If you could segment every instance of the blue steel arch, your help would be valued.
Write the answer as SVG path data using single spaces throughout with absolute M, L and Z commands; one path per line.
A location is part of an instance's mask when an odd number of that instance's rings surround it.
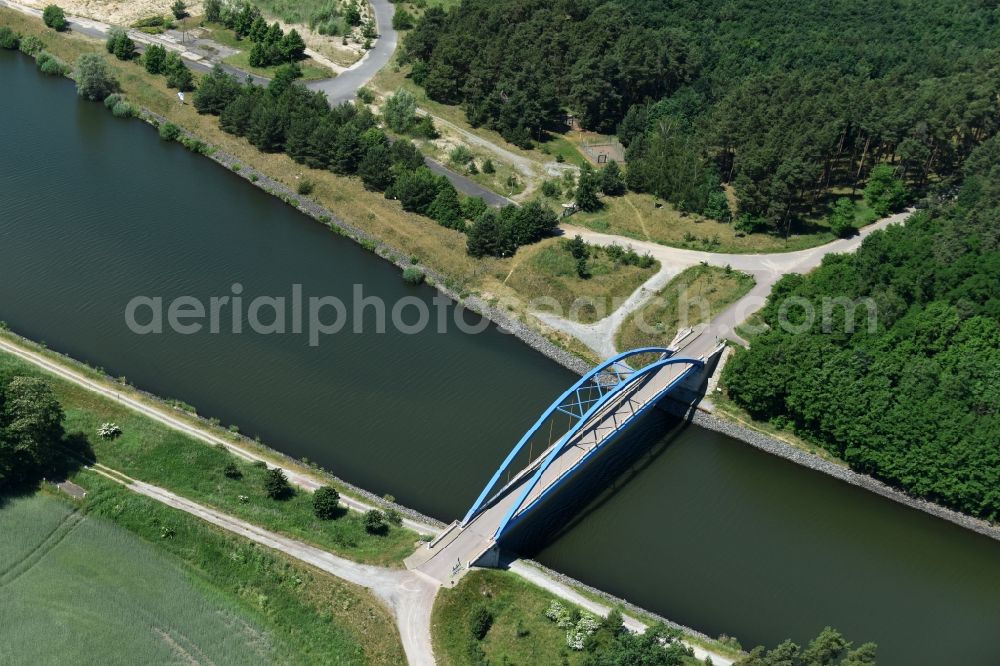
M 569 415 L 575 422 L 559 441 L 522 491 L 517 501 L 505 516 L 495 534 L 495 540 L 503 533 L 527 496 L 537 483 L 541 476 L 563 449 L 567 443 L 591 417 L 613 397 L 625 387 L 656 370 L 673 363 L 686 363 L 692 365 L 636 413 L 637 415 L 685 377 L 691 369 L 703 366 L 703 361 L 691 359 L 679 359 L 669 358 L 675 352 L 669 348 L 647 347 L 624 352 L 600 364 L 586 374 L 552 403 L 514 447 L 485 487 L 462 521 L 461 525 L 467 525 L 487 503 L 491 492 L 503 474 L 528 442 L 548 419 L 558 411 Z M 563 475 L 526 508 L 525 512 L 545 496 L 569 474 L 619 432 L 620 428 Z M 636 370 L 624 362 L 631 357 L 648 353 L 660 354 L 660 359 Z M 593 397 L 596 388 L 597 398 Z M 604 381 L 603 375 L 609 375 Z
M 548 455 L 522 490 L 518 498 L 504 516 L 494 534 L 493 538 L 496 542 L 519 520 L 541 502 L 594 455 L 610 443 L 631 422 L 655 404 L 659 398 L 684 379 L 691 371 L 704 365 L 702 360 L 684 358 L 669 358 L 654 362 L 640 369 L 618 384 L 591 407 L 588 411 L 561 439 L 559 443 Z M 525 500 L 537 484 L 547 469 L 590 418 L 615 395 L 640 379 L 665 366 L 680 363 L 689 364 L 689 368 L 680 374 L 669 384 L 661 389 L 648 401 L 621 424 L 616 426 L 613 432 L 604 438 L 591 450 L 550 484 L 528 506 L 522 506 Z

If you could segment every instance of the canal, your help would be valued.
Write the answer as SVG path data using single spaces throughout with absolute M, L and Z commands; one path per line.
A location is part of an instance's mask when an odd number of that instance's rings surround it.
M 543 408 L 575 379 L 570 373 L 493 326 L 475 335 L 460 330 L 376 333 L 371 309 L 360 317 L 363 333 L 347 329 L 310 347 L 306 335 L 236 334 L 223 325 L 219 333 L 136 335 L 125 324 L 124 309 L 132 298 L 231 297 L 238 282 L 244 296 L 289 296 L 296 284 L 308 296 L 335 296 L 350 304 L 356 284 L 391 307 L 402 298 L 417 299 L 433 311 L 435 291 L 403 283 L 398 270 L 203 158 L 161 140 L 142 122 L 116 120 L 101 105 L 80 102 L 69 81 L 42 77 L 26 57 L 0 51 L 0 76 L 5 92 L 0 114 L 0 316 L 12 329 L 161 396 L 178 398 L 296 458 L 307 457 L 354 483 L 446 521 L 460 517 L 509 448 Z M 694 426 L 663 425 L 663 436 L 615 488 L 594 500 L 536 556 L 549 566 L 712 635 L 735 634 L 745 645 L 807 639 L 831 624 L 856 641 L 876 641 L 883 664 L 1000 664 L 995 628 L 1000 625 L 1000 544 Z

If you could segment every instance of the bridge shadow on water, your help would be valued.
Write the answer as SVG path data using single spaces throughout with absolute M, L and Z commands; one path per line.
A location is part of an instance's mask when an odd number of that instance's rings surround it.
M 662 454 L 690 425 L 700 395 L 688 404 L 666 399 L 658 408 L 651 410 L 628 428 L 617 440 L 602 451 L 572 478 L 521 520 L 502 540 L 501 567 L 520 556 L 532 557 L 584 521 L 609 501 L 634 478 L 638 476 Z

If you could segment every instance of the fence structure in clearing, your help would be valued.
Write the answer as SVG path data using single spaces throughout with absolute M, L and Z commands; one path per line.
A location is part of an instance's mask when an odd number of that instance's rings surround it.
M 581 150 L 591 161 L 598 165 L 602 166 L 613 160 L 621 164 L 624 162 L 624 147 L 616 138 L 610 138 L 609 139 L 596 141 L 588 140 L 584 140 L 580 145 Z

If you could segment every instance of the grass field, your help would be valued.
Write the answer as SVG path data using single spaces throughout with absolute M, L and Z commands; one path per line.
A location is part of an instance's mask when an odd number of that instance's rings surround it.
M 84 482 L 93 490 L 81 508 L 45 493 L 6 502 L 0 513 L 0 641 L 5 655 L 17 655 L 18 663 L 99 663 L 104 664 L 193 663 L 386 664 L 403 664 L 402 651 L 388 612 L 364 591 L 214 529 L 189 516 L 131 494 L 88 473 Z M 161 537 L 167 527 L 171 536 Z
M 586 262 L 590 277 L 582 280 L 578 275 L 574 258 L 563 246 L 564 239 L 548 239 L 532 246 L 522 248 L 515 260 L 515 265 L 507 281 L 517 292 L 537 294 L 539 298 L 552 299 L 559 304 L 556 314 L 589 324 L 598 320 L 615 310 L 619 302 L 625 299 L 659 270 L 659 263 L 655 262 L 647 268 L 617 264 L 610 259 L 601 248 L 590 248 L 591 257 Z M 547 305 L 541 310 L 552 311 Z M 530 270 L 520 270 L 525 264 Z
M 389 566 L 401 566 L 402 559 L 412 551 L 418 535 L 403 528 L 392 527 L 386 535 L 371 535 L 365 531 L 360 513 L 346 511 L 336 520 L 322 521 L 313 516 L 310 493 L 298 491 L 289 499 L 279 502 L 268 498 L 263 489 L 264 468 L 242 462 L 224 450 L 200 442 L 87 390 L 48 374 L 6 353 L 0 353 L 0 382 L 13 375 L 43 376 L 51 384 L 66 413 L 66 431 L 86 438 L 99 462 L 135 478 L 165 487 L 183 496 L 209 505 L 263 527 L 295 537 L 356 560 Z M 104 422 L 115 422 L 124 430 L 121 437 L 108 441 L 96 436 L 97 429 Z M 242 479 L 229 479 L 222 472 L 228 462 L 234 462 L 243 473 Z
M 680 328 L 706 323 L 728 306 L 746 294 L 754 285 L 754 278 L 744 273 L 715 266 L 699 265 L 687 269 L 673 279 L 641 308 L 624 322 L 616 334 L 615 344 L 618 349 L 630 349 L 648 346 L 663 346 L 669 344 Z

